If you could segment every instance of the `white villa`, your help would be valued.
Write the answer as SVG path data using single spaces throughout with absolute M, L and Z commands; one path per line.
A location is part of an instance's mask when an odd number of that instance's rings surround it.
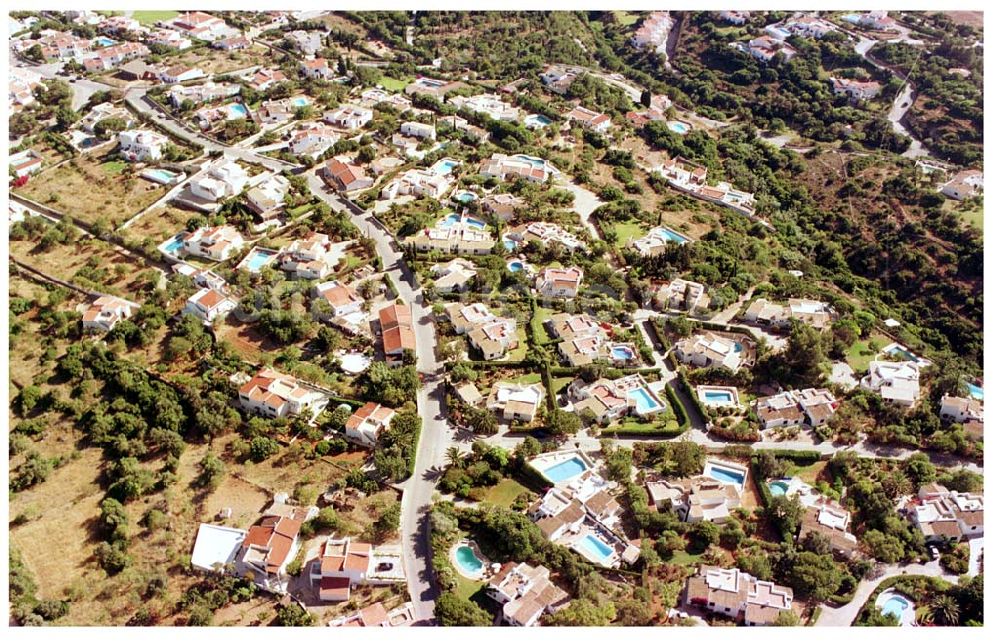
M 312 231 L 307 236 L 293 242 L 282 251 L 279 260 L 279 267 L 283 270 L 290 273 L 292 277 L 299 279 L 323 279 L 336 267 L 342 256 L 339 246 L 331 241 L 328 235 Z
M 382 190 L 380 195 L 382 199 L 391 199 L 401 196 L 411 195 L 417 197 L 424 196 L 439 199 L 445 195 L 452 187 L 452 183 L 448 176 L 439 174 L 428 169 L 411 168 L 385 185 Z
M 907 408 L 913 407 L 920 395 L 919 368 L 914 362 L 899 362 L 874 360 L 869 363 L 869 372 L 861 381 L 861 388 L 879 393 L 882 399 Z
M 524 155 L 516 155 L 510 156 L 495 152 L 490 158 L 481 162 L 479 171 L 481 175 L 496 178 L 502 181 L 509 181 L 520 177 L 535 183 L 545 183 L 550 176 L 559 174 L 557 169 L 545 160 Z
M 569 594 L 549 581 L 550 570 L 543 566 L 532 566 L 526 563 L 507 562 L 489 580 L 486 591 L 489 596 L 502 605 L 502 618 L 508 625 L 526 627 L 536 626 L 542 614 L 552 614 L 568 604 Z
M 567 268 L 547 268 L 543 270 L 536 280 L 535 287 L 539 294 L 543 297 L 572 299 L 576 297 L 583 278 L 583 270 L 575 266 Z
M 450 97 L 447 102 L 459 108 L 465 108 L 471 111 L 484 114 L 495 120 L 508 121 L 518 121 L 521 111 L 493 94 L 481 94 L 473 97 L 457 96 Z
M 230 225 L 207 227 L 199 228 L 183 235 L 183 250 L 188 254 L 216 261 L 225 261 L 242 250 L 246 243 L 240 232 L 234 227 Z
M 234 161 L 227 161 L 208 170 L 204 175 L 194 178 L 189 184 L 191 193 L 196 197 L 203 200 L 215 202 L 234 196 L 243 190 L 249 179 L 247 172 L 238 164 Z
M 83 311 L 82 320 L 82 326 L 85 332 L 107 332 L 113 329 L 121 320 L 129 318 L 139 309 L 139 305 L 124 299 L 109 295 L 102 295 L 96 299 Z
M 838 405 L 838 399 L 826 388 L 785 391 L 769 397 L 761 397 L 756 400 L 756 413 L 764 430 L 781 427 L 807 425 L 814 427 L 824 425 L 835 412 Z
M 369 123 L 373 118 L 374 113 L 371 109 L 354 105 L 344 104 L 334 110 L 326 111 L 323 118 L 325 122 L 337 128 L 349 131 L 360 129 Z
M 674 352 L 678 360 L 686 364 L 701 368 L 726 368 L 734 372 L 738 370 L 742 363 L 742 346 L 734 340 L 706 331 L 706 332 L 682 339 L 674 345 Z
M 779 614 L 792 608 L 793 593 L 790 588 L 759 580 L 753 576 L 736 568 L 727 569 L 702 565 L 698 574 L 688 579 L 686 590 L 685 602 L 739 620 L 741 616 L 743 621 L 749 626 L 771 625 L 775 623 Z
M 538 408 L 545 395 L 543 388 L 538 384 L 524 385 L 508 382 L 497 382 L 493 386 L 487 399 L 487 408 L 499 413 L 505 421 L 518 421 L 528 423 L 534 420 Z
M 332 318 L 346 317 L 354 313 L 360 312 L 365 300 L 359 295 L 355 289 L 345 285 L 336 280 L 327 282 L 318 284 L 313 288 L 313 295 L 329 304 Z
M 159 160 L 162 156 L 162 149 L 170 140 L 164 135 L 154 131 L 145 129 L 119 131 L 118 138 L 120 155 L 127 161 L 152 161 Z
M 984 498 L 982 494 L 966 493 L 948 489 L 935 482 L 920 488 L 916 497 L 910 500 L 906 506 L 907 514 L 928 542 L 955 541 L 984 535 Z
M 507 235 L 513 240 L 519 243 L 526 243 L 536 240 L 544 246 L 554 243 L 559 244 L 571 251 L 585 247 L 585 243 L 559 225 L 548 222 L 536 221 L 513 228 Z
M 301 415 L 312 421 L 328 404 L 328 398 L 317 391 L 303 387 L 295 379 L 268 368 L 262 368 L 256 375 L 240 387 L 238 399 L 241 407 L 246 411 L 272 418 L 281 418 Z
M 656 307 L 663 309 L 668 309 L 692 312 L 707 310 L 711 300 L 707 295 L 705 287 L 702 283 L 676 278 L 669 283 L 663 282 L 654 285 L 652 300 Z
M 455 292 L 463 290 L 471 279 L 477 274 L 476 265 L 464 258 L 455 258 L 448 262 L 436 264 L 430 268 L 435 278 L 433 282 L 434 288 L 440 292 Z
M 221 291 L 208 287 L 204 287 L 188 299 L 182 312 L 186 314 L 192 314 L 204 323 L 211 324 L 218 318 L 223 318 L 237 307 L 238 303 Z
M 369 402 L 352 413 L 345 424 L 345 433 L 347 438 L 367 448 L 374 448 L 382 431 L 388 428 L 396 414 L 396 410 L 371 402 Z

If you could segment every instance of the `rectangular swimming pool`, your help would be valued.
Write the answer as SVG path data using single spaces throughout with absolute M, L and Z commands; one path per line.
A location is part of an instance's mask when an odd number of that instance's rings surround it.
M 592 558 L 607 564 L 608 560 L 613 554 L 614 550 L 598 538 L 591 533 L 576 542 L 580 550 L 587 553 Z
M 226 110 L 228 120 L 232 120 L 242 118 L 246 118 L 249 114 L 248 110 L 243 104 L 237 103 L 230 103 L 223 108 Z
M 245 261 L 244 265 L 250 272 L 258 272 L 272 260 L 276 256 L 275 254 L 261 251 L 256 251 Z
M 555 483 L 559 483 L 576 477 L 587 471 L 587 464 L 577 456 L 557 464 L 542 471 L 546 478 Z
M 636 410 L 641 413 L 648 413 L 663 408 L 663 405 L 644 388 L 636 388 L 627 392 L 628 397 L 636 401 Z
M 739 472 L 733 470 L 712 466 L 709 471 L 711 477 L 721 482 L 739 485 L 742 486 L 745 479 L 743 475 Z
M 731 393 L 724 391 L 709 391 L 704 394 L 706 401 L 717 403 L 732 403 L 733 399 Z
M 180 235 L 176 235 L 178 236 L 173 237 L 170 241 L 162 246 L 162 250 L 167 253 L 171 254 L 175 254 L 183 247 L 184 243 Z
M 970 397 L 983 402 L 984 396 L 983 388 L 970 382 L 966 382 L 966 386 L 968 389 Z

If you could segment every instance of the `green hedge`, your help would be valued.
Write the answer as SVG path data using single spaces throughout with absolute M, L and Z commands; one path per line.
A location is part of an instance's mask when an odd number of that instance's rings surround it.
M 634 436 L 643 437 L 660 437 L 666 439 L 677 437 L 681 435 L 689 428 L 685 426 L 679 426 L 673 429 L 669 428 L 654 426 L 648 428 L 638 428 L 622 429 L 613 427 L 602 430 L 601 437 L 615 437 L 613 438 Z

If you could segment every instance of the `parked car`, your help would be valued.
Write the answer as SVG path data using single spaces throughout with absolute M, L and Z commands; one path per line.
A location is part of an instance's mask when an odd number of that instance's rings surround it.
M 929 551 L 931 556 L 934 560 L 938 559 L 940 556 L 939 549 L 938 551 L 937 547 L 933 545 L 929 547 Z

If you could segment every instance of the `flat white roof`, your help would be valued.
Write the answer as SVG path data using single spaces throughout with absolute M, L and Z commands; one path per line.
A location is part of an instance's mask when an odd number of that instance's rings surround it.
M 191 558 L 192 567 L 204 571 L 214 571 L 216 565 L 225 565 L 234 561 L 247 533 L 245 530 L 202 523 L 199 528 Z

